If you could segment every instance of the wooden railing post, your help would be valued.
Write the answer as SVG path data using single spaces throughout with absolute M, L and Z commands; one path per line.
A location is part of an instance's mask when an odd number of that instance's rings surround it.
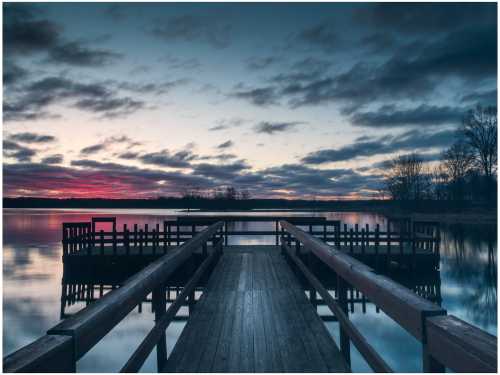
M 422 368 L 424 373 L 444 373 L 446 372 L 446 368 L 433 357 L 429 352 L 427 344 L 424 343 L 422 346 L 423 363 Z
M 340 306 L 347 318 L 348 318 L 348 312 L 347 285 L 345 281 L 339 276 L 337 276 L 337 294 L 338 302 Z M 340 346 L 341 352 L 345 360 L 349 366 L 351 365 L 350 352 L 350 342 L 349 337 L 347 333 L 341 325 L 339 326 L 340 340 Z
M 228 244 L 228 221 L 225 221 L 224 224 L 224 245 L 227 246 Z
M 277 247 L 279 244 L 279 220 L 276 220 L 275 223 L 275 232 L 276 230 L 275 243 Z
M 100 232 L 100 247 L 101 255 L 105 254 L 104 253 L 104 232 L 102 229 Z
M 153 304 L 155 313 L 155 323 L 158 323 L 166 313 L 166 299 L 165 297 L 166 289 L 164 285 L 160 285 L 160 286 L 153 290 L 152 296 L 153 300 Z M 162 369 L 164 364 L 167 358 L 166 334 L 163 332 L 157 344 L 157 368 L 159 373 Z

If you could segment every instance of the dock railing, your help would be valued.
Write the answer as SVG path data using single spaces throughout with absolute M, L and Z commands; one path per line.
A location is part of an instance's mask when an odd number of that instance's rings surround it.
M 3 363 L 3 372 L 75 372 L 77 361 L 95 345 L 151 293 L 155 312 L 155 325 L 124 366 L 122 371 L 137 371 L 154 347 L 157 346 L 157 363 L 160 371 L 167 358 L 165 330 L 186 299 L 194 304 L 194 291 L 198 281 L 218 258 L 222 250 L 222 222 L 216 222 L 182 245 L 174 249 L 128 279 L 120 288 L 112 290 L 101 298 L 47 331 L 47 334 L 30 344 L 5 357 Z M 166 301 L 165 284 L 177 268 L 189 260 L 197 249 L 201 251 L 205 258 L 184 287 L 182 292 L 175 301 L 166 310 Z M 208 250 L 208 241 L 212 241 L 212 251 Z
M 350 364 L 350 342 L 353 343 L 372 369 L 377 372 L 392 372 L 391 368 L 349 320 L 346 301 L 348 285 L 358 290 L 368 299 L 423 344 L 422 358 L 423 372 L 444 372 L 447 367 L 456 372 L 497 372 L 497 338 L 451 315 L 439 306 L 417 295 L 410 290 L 386 277 L 376 273 L 373 269 L 355 259 L 349 255 L 334 248 L 286 221 L 280 221 L 283 231 L 281 239 L 282 251 L 306 278 L 310 286 L 310 298 L 314 299 L 318 293 L 339 321 L 340 333 L 340 349 L 346 361 Z M 333 298 L 302 260 L 311 256 L 315 256 L 337 274 L 337 298 Z

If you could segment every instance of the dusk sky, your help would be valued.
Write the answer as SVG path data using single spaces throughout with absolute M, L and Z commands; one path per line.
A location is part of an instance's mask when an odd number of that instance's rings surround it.
M 207 191 L 228 185 L 248 190 L 253 198 L 371 198 L 381 186 L 384 161 L 400 153 L 419 152 L 430 162 L 437 160 L 442 150 L 452 144 L 463 113 L 477 104 L 497 105 L 497 7 L 495 3 L 466 4 L 289 3 L 261 4 L 239 3 L 38 3 L 24 4 L 4 3 L 3 10 L 3 150 L 4 196 L 139 198 L 179 195 L 192 187 Z

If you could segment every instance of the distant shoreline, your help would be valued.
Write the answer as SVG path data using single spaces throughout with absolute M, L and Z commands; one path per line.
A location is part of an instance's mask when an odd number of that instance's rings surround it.
M 46 209 L 178 209 L 184 212 L 222 212 L 233 211 L 266 212 L 291 211 L 298 212 L 369 212 L 376 213 L 391 217 L 410 217 L 416 220 L 426 220 L 439 221 L 444 223 L 485 224 L 495 224 L 497 220 L 496 203 L 482 203 L 463 202 L 459 207 L 455 202 L 441 201 L 403 202 L 384 200 L 317 201 L 275 199 L 224 200 L 171 198 L 147 199 L 49 199 L 24 197 L 26 198 L 3 198 L 3 208 Z

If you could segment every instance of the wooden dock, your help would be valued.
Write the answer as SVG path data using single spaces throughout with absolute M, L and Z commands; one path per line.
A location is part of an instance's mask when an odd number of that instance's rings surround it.
M 75 372 L 77 361 L 93 348 L 134 309 L 150 296 L 155 318 L 154 325 L 123 366 L 120 372 L 138 372 L 155 348 L 158 372 L 345 372 L 350 370 L 352 344 L 375 372 L 392 372 L 391 368 L 349 318 L 349 291 L 352 303 L 358 292 L 422 344 L 422 372 L 497 372 L 497 341 L 495 337 L 447 313 L 442 307 L 426 299 L 355 258 L 354 246 L 360 246 L 361 254 L 373 246 L 375 256 L 386 244 L 390 249 L 395 240 L 403 256 L 406 245 L 411 247 L 406 259 L 415 259 L 417 249 L 429 251 L 434 257 L 439 255 L 439 236 L 421 222 L 399 228 L 397 238 L 390 225 L 387 232 L 352 229 L 341 232 L 339 222 L 333 223 L 317 218 L 309 226 L 304 218 L 293 224 L 284 218 L 270 218 L 276 223 L 276 230 L 267 235 L 279 236 L 279 246 L 226 246 L 230 232 L 227 221 L 210 222 L 218 218 L 205 219 L 201 230 L 191 221 L 191 231 L 181 240 L 180 222 L 176 223 L 175 244 L 171 232 L 171 223 L 165 223 L 163 233 L 156 228 L 151 232 L 134 229 L 133 235 L 126 227 L 119 234 L 114 218 L 100 218 L 90 223 L 63 223 L 63 259 L 65 265 L 101 261 L 113 269 L 120 258 L 137 267 L 135 260 L 143 259 L 142 267 L 119 286 L 100 296 L 78 312 L 62 320 L 39 339 L 4 358 L 4 372 Z M 171 353 L 167 355 L 166 329 L 177 318 L 180 308 L 187 304 L 189 308 L 187 323 Z M 330 336 L 317 311 L 318 299 L 331 311 L 339 325 L 339 344 Z M 168 286 L 180 282 L 182 286 L 174 298 L 167 302 L 170 291 Z M 96 231 L 97 222 L 113 223 L 112 232 Z M 324 278 L 325 270 L 335 278 L 335 293 L 330 292 L 330 277 Z M 201 287 L 202 295 L 197 302 L 195 294 Z M 93 287 L 89 288 L 89 300 L 93 299 Z M 314 230 L 314 225 L 323 227 L 323 231 Z M 327 225 L 335 228 L 329 235 Z M 346 245 L 353 252 L 341 250 Z
M 217 264 L 203 294 L 163 369 L 164 372 L 348 372 L 349 368 L 342 356 L 339 349 L 305 295 L 302 287 L 276 246 L 242 246 L 228 248 Z
M 131 263 L 137 265 L 138 270 L 167 253 L 169 248 L 174 248 L 191 239 L 198 233 L 219 220 L 224 223 L 220 231 L 225 246 L 229 245 L 230 238 L 237 236 L 254 237 L 274 237 L 276 247 L 284 233 L 279 224 L 280 220 L 292 223 L 328 244 L 377 269 L 382 269 L 394 265 L 401 268 L 423 270 L 439 268 L 440 252 L 440 238 L 439 223 L 431 222 L 417 222 L 399 221 L 389 221 L 386 230 L 382 231 L 378 224 L 371 228 L 367 224 L 361 228 L 357 223 L 349 227 L 337 220 L 328 220 L 323 217 L 275 217 L 255 216 L 223 216 L 219 217 L 201 216 L 180 216 L 175 220 L 164 221 L 162 227 L 158 224 L 151 228 L 146 223 L 141 229 L 137 224 L 130 228 L 124 225 L 122 232 L 117 229 L 115 217 L 94 217 L 91 222 L 63 224 L 63 259 L 66 267 L 80 267 L 100 268 L 109 266 L 129 268 Z M 267 222 L 272 224 L 272 230 L 238 230 L 234 228 L 234 223 Z M 111 225 L 111 230 L 98 229 L 98 225 Z

